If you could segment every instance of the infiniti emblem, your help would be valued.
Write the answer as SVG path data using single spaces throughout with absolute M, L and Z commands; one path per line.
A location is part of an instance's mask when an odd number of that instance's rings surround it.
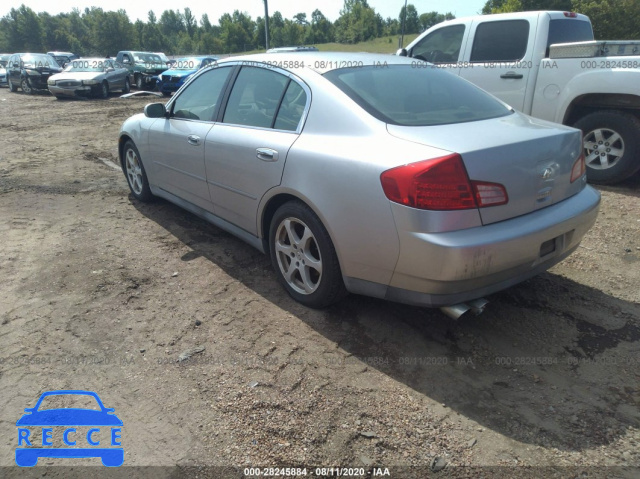
M 553 169 L 549 167 L 548 167 L 544 169 L 541 175 L 541 177 L 545 180 L 550 179 L 553 175 Z

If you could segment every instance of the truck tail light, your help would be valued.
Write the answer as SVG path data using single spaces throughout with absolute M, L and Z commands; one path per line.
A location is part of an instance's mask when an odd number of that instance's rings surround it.
M 412 163 L 391 169 L 382 173 L 380 178 L 383 190 L 387 198 L 394 202 L 415 208 L 430 210 L 460 210 L 504 204 L 508 202 L 506 190 L 503 185 L 480 181 L 470 181 L 460 154 L 452 154 L 444 157 Z

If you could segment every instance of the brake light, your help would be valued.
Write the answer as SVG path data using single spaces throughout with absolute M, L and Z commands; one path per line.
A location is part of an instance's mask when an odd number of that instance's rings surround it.
M 381 174 L 381 184 L 386 197 L 393 202 L 420 209 L 433 210 L 459 210 L 498 205 L 507 203 L 508 199 L 505 187 L 499 184 L 479 181 L 470 181 L 460 155 L 452 154 L 439 158 L 413 163 L 388 170 Z
M 570 180 L 571 184 L 578 179 L 579 179 L 585 174 L 586 170 L 585 160 L 583 151 L 573 165 Z
M 568 18 L 577 18 L 577 13 L 575 12 L 563 12 L 564 16 Z

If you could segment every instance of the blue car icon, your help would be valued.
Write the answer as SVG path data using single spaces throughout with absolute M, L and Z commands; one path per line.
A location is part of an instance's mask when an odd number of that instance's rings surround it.
M 71 446 L 75 445 L 77 441 L 71 441 L 70 436 L 76 432 L 73 426 L 97 426 L 87 432 L 86 439 L 89 445 L 97 445 L 101 443 L 93 438 L 93 434 L 98 433 L 101 427 L 110 428 L 111 446 L 120 446 L 120 434 L 123 423 L 114 413 L 114 408 L 106 408 L 96 393 L 91 391 L 75 390 L 57 390 L 43 393 L 33 408 L 25 408 L 25 414 L 17 422 L 19 437 L 19 447 L 22 443 L 31 446 L 30 432 L 26 427 L 37 426 L 68 426 L 64 433 L 64 443 Z M 52 429 L 42 429 L 42 447 L 32 447 L 16 448 L 16 462 L 18 466 L 29 467 L 36 466 L 39 457 L 58 458 L 85 458 L 100 457 L 104 466 L 117 467 L 122 465 L 124 461 L 123 447 L 88 447 L 84 448 L 78 447 L 59 448 L 49 447 Z M 43 400 L 49 396 L 87 396 L 95 400 L 100 409 L 68 408 L 47 409 L 39 410 Z

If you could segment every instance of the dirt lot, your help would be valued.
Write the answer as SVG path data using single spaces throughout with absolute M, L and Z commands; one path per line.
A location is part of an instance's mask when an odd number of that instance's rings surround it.
M 483 315 L 454 322 L 439 312 L 353 296 L 327 311 L 309 310 L 292 301 L 278 285 L 268 259 L 239 240 L 162 200 L 148 206 L 130 199 L 124 176 L 113 163 L 119 124 L 152 100 L 111 98 L 105 101 L 58 101 L 45 94 L 29 96 L 0 89 L 0 271 L 1 279 L 0 312 L 0 476 L 22 477 L 28 470 L 15 467 L 16 421 L 44 390 L 79 389 L 95 391 L 124 423 L 122 437 L 127 475 L 241 477 L 246 467 L 307 467 L 307 476 L 337 477 L 331 466 L 352 467 L 370 477 L 380 466 L 396 477 L 637 477 L 640 458 L 640 180 L 601 189 L 603 204 L 598 221 L 575 255 L 545 274 L 489 298 L 491 303 Z M 74 465 L 82 477 L 122 473 L 124 468 L 106 470 L 97 459 L 41 459 L 30 475 L 64 478 L 72 474 L 62 466 Z M 212 466 L 236 466 L 235 471 Z M 166 466 L 148 470 L 137 466 Z

